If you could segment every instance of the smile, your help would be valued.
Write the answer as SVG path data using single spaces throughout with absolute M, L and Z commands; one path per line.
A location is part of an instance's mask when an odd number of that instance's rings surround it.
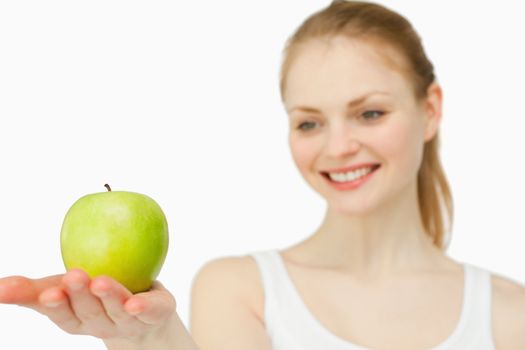
M 322 172 L 323 177 L 327 180 L 329 184 L 339 190 L 347 190 L 354 189 L 360 186 L 370 178 L 381 165 L 374 165 L 372 166 L 360 168 L 356 170 L 343 173 L 334 173 Z

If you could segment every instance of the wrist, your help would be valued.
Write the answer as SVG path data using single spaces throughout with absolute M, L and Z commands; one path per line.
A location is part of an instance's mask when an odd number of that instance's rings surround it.
M 175 312 L 169 320 L 160 327 L 149 332 L 131 339 L 116 338 L 108 339 L 102 339 L 108 350 L 142 350 L 146 349 L 165 350 L 199 350 L 183 323 Z

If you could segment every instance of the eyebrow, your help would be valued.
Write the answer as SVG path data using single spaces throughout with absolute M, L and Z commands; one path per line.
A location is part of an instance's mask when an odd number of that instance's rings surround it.
M 378 95 L 376 94 L 385 95 L 390 95 L 389 93 L 381 91 L 373 91 L 364 94 L 357 98 L 348 102 L 347 104 L 347 108 L 349 109 L 354 108 L 362 104 L 369 98 L 373 95 Z M 317 109 L 312 107 L 304 106 L 295 106 L 289 110 L 289 113 L 294 112 L 292 111 L 298 110 L 306 112 L 313 112 L 317 113 L 321 112 Z

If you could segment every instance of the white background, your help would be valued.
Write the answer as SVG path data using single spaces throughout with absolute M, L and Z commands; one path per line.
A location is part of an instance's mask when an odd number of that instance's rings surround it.
M 17 275 L 37 277 L 64 272 L 59 249 L 59 232 L 64 215 L 74 201 L 85 194 L 103 191 L 105 182 L 115 189 L 144 193 L 155 199 L 167 214 L 172 242 L 160 278 L 178 299 L 178 312 L 187 323 L 191 279 L 203 263 L 218 256 L 245 254 L 254 250 L 285 247 L 305 238 L 317 227 L 322 217 L 325 202 L 307 186 L 294 167 L 287 144 L 287 120 L 278 94 L 278 73 L 284 41 L 307 15 L 328 4 L 327 0 L 246 1 L 242 0 L 204 1 L 0 1 L 0 276 Z M 433 1 L 383 0 L 384 4 L 406 15 L 420 33 L 444 90 L 445 112 L 442 127 L 442 157 L 455 198 L 455 224 L 449 256 L 480 266 L 519 282 L 525 283 L 523 200 L 525 196 L 523 153 L 525 149 L 523 95 L 525 76 L 522 34 L 525 30 L 518 1 L 483 2 L 475 1 Z M 100 341 L 90 337 L 66 335 L 42 315 L 14 306 L 0 305 L 0 349 L 58 348 L 63 349 L 104 349 Z

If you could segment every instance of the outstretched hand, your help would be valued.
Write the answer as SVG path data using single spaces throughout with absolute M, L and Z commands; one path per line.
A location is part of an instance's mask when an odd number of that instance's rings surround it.
M 156 329 L 162 327 L 174 313 L 176 306 L 175 299 L 159 282 L 155 282 L 151 290 L 143 293 L 133 294 L 118 282 L 106 276 L 102 276 L 91 279 L 83 270 L 73 269 L 65 274 L 46 277 L 39 279 L 31 279 L 19 276 L 13 276 L 0 279 L 0 303 L 15 304 L 32 309 L 45 315 L 67 333 L 90 335 L 103 339 L 123 338 L 138 343 Z

